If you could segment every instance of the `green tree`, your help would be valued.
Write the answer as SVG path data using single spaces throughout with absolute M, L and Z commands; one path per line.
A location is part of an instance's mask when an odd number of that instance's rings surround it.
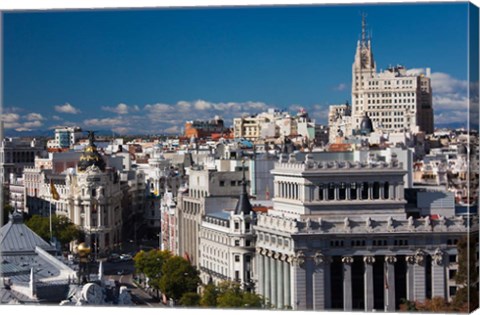
M 84 238 L 84 234 L 79 227 L 74 224 L 65 216 L 52 215 L 52 234 L 62 245 L 64 247 L 68 246 L 69 243 L 75 240 L 79 240 Z M 49 217 L 43 217 L 39 215 L 34 215 L 26 221 L 26 225 L 42 238 L 48 242 L 50 241 L 50 221 Z
M 183 306 L 188 306 L 193 307 L 191 306 L 196 306 L 200 305 L 200 302 L 201 298 L 199 294 L 195 292 L 188 292 L 184 294 L 183 295 L 179 300 L 179 304 Z
M 143 251 L 138 252 L 133 258 L 136 271 L 145 274 L 149 279 L 149 285 L 158 290 L 160 289 L 159 284 L 162 274 L 162 269 L 163 265 L 166 261 L 172 257 L 172 255 L 170 251 L 153 249 L 147 252 Z
M 249 292 L 241 289 L 240 283 L 229 281 L 225 281 L 219 284 L 218 289 L 217 306 L 221 308 L 264 308 L 264 299 L 259 295 L 252 292 Z
M 471 312 L 479 306 L 479 297 L 478 284 L 479 276 L 477 267 L 478 259 L 477 253 L 478 243 L 478 232 L 467 235 L 469 236 L 460 239 L 457 245 L 458 257 L 458 270 L 455 279 L 457 284 L 461 286 L 461 288 L 457 290 L 452 302 L 455 311 L 466 312 Z
M 167 297 L 171 298 L 175 301 L 178 301 L 186 292 L 196 292 L 199 284 L 201 283 L 198 272 L 185 258 L 178 256 L 173 256 L 164 263 L 162 267 L 162 276 L 160 280 L 160 289 Z
M 226 281 L 219 284 L 219 289 L 220 293 L 217 299 L 217 306 L 221 308 L 240 308 L 244 306 L 243 299 L 243 293 L 241 289 L 239 284 L 235 282 Z
M 217 300 L 219 293 L 218 288 L 212 283 L 208 283 L 204 288 L 202 296 L 200 301 L 200 305 L 206 307 L 216 307 L 217 305 Z

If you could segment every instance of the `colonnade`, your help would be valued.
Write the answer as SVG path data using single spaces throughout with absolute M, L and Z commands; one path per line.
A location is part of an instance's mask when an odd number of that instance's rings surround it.
M 353 200 L 401 200 L 404 198 L 403 189 L 403 183 L 396 182 L 392 183 L 387 181 L 369 182 L 337 182 L 325 183 L 317 185 L 306 185 L 298 183 L 285 181 L 274 181 L 275 197 L 280 198 L 307 201 L 330 201 Z
M 418 250 L 410 255 L 391 255 L 339 256 L 329 257 L 324 255 L 319 251 L 306 255 L 300 250 L 294 255 L 289 255 L 262 248 L 257 248 L 256 262 L 257 266 L 257 293 L 265 297 L 272 307 L 279 309 L 288 308 L 299 310 L 322 310 L 342 307 L 346 311 L 358 310 L 360 304 L 363 311 L 384 310 L 390 312 L 394 312 L 402 297 L 412 301 L 423 301 L 428 297 L 440 296 L 447 299 L 447 274 L 444 253 L 438 249 L 431 256 L 422 250 Z M 363 291 L 363 295 L 359 295 L 359 291 Z M 336 305 L 331 304 L 336 299 Z

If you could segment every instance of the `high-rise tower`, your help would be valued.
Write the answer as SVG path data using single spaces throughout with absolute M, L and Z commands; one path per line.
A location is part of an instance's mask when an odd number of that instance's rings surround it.
M 430 80 L 430 71 L 428 67 L 425 74 L 409 71 L 403 66 L 397 65 L 377 74 L 376 66 L 373 56 L 371 39 L 367 32 L 366 16 L 363 14 L 361 39 L 357 43 L 355 58 L 352 67 L 352 84 L 351 131 L 360 130 L 360 125 L 365 116 L 370 118 L 374 129 L 385 133 L 410 131 L 415 133 L 421 131 L 427 133 L 433 132 L 432 94 Z

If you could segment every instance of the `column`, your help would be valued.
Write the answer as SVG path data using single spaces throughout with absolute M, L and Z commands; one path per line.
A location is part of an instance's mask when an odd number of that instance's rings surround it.
M 405 257 L 406 261 L 407 269 L 406 273 L 407 293 L 407 300 L 412 301 L 414 301 L 414 272 L 415 256 L 411 255 Z
M 365 256 L 363 260 L 364 260 L 365 271 L 364 275 L 364 279 L 365 307 L 365 312 L 370 312 L 373 310 L 374 306 L 374 296 L 373 273 L 373 264 L 375 260 L 374 256 Z
M 277 254 L 275 258 L 276 258 L 277 272 L 276 277 L 277 275 L 277 285 L 278 289 L 277 294 L 277 308 L 279 309 L 283 309 L 284 307 L 284 294 L 283 289 L 284 285 L 285 285 L 283 281 L 284 277 L 283 272 L 283 263 L 280 258 L 281 258 L 281 254 Z
M 326 258 L 321 252 L 317 252 L 314 257 L 314 262 L 315 266 L 313 277 L 313 310 L 326 310 L 326 301 L 325 292 L 329 291 L 329 287 L 326 287 L 326 264 L 327 266 Z
M 303 253 L 299 252 L 293 259 L 292 267 L 291 269 L 292 273 L 291 282 L 293 284 L 292 289 L 293 292 L 292 301 L 294 304 L 292 306 L 294 310 L 306 310 L 306 278 L 305 261 L 305 257 Z
M 292 307 L 293 305 L 291 301 L 290 288 L 291 290 L 290 279 L 290 265 L 288 261 L 288 256 L 286 255 L 282 255 L 283 273 L 284 280 L 284 285 L 283 289 L 284 293 L 284 305 L 287 306 Z
M 395 256 L 385 256 L 386 270 L 385 295 L 384 301 L 385 305 L 385 312 L 395 312 L 395 270 L 394 265 L 397 260 Z
M 372 183 L 368 183 L 368 199 L 371 200 L 373 199 L 373 185 Z
M 257 248 L 256 252 L 257 260 L 256 277 L 258 280 L 258 287 L 256 288 L 257 294 L 264 296 L 265 296 L 264 287 L 263 275 L 264 273 L 264 257 L 262 254 L 262 250 L 261 248 Z
M 384 188 L 385 183 L 383 182 L 379 182 L 379 199 L 384 199 L 384 190 L 385 186 Z
M 443 298 L 447 298 L 446 283 L 446 271 L 444 257 L 444 253 L 439 249 L 437 249 L 432 257 L 432 297 L 438 296 Z
M 264 249 L 264 272 L 264 295 L 265 299 L 269 300 L 269 302 L 271 298 L 270 291 L 270 284 L 271 286 L 270 279 L 270 274 L 268 269 L 270 264 L 270 260 L 269 251 Z
M 414 277 L 414 295 L 413 299 L 420 302 L 424 302 L 426 297 L 426 280 L 425 259 L 424 254 L 421 250 L 415 254 Z
M 344 273 L 343 274 L 343 288 L 344 296 L 343 294 L 344 304 L 344 311 L 352 311 L 352 280 L 351 265 L 353 262 L 353 257 L 348 256 L 346 257 L 342 257 L 343 269 Z
M 271 288 L 270 301 L 273 307 L 275 307 L 277 303 L 277 292 L 276 273 L 276 262 L 274 258 L 275 253 L 271 252 L 270 259 L 270 276 Z
M 395 183 L 391 183 L 389 186 L 389 199 L 394 200 L 396 199 L 395 192 Z

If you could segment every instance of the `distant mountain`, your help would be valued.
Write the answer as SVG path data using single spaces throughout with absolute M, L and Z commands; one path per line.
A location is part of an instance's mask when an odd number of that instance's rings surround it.
M 5 137 L 32 137 L 53 138 L 54 136 L 54 130 L 42 130 L 22 131 L 18 131 L 11 129 L 5 129 L 4 132 Z M 112 136 L 117 137 L 120 135 L 110 130 L 94 130 L 96 135 L 99 136 Z M 86 131 L 85 134 L 86 136 Z

